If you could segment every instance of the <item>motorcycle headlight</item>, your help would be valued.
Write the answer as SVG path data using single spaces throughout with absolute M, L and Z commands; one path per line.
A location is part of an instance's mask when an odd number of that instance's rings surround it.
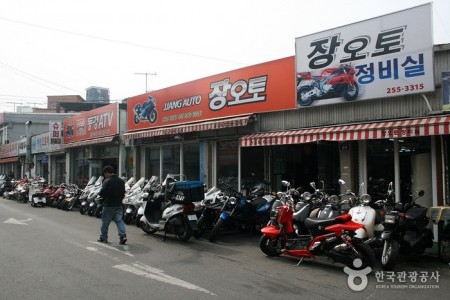
M 360 202 L 363 204 L 368 205 L 371 201 L 371 196 L 368 194 L 363 194 L 360 198 Z
M 340 201 L 338 196 L 337 195 L 333 195 L 331 196 L 330 196 L 328 200 L 330 204 L 337 205 L 339 202 Z
M 385 215 L 385 219 L 384 222 L 390 224 L 394 224 L 396 221 L 396 216 L 394 215 Z
M 307 192 L 305 192 L 302 194 L 302 198 L 306 201 L 312 200 L 311 199 L 311 193 Z
M 234 197 L 230 197 L 229 199 L 229 203 L 232 205 L 236 205 L 237 201 L 238 200 Z

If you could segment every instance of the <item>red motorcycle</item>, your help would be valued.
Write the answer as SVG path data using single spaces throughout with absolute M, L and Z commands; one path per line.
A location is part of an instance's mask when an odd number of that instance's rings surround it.
M 353 238 L 356 230 L 365 226 L 362 224 L 356 223 L 351 220 L 351 215 L 347 214 L 340 215 L 334 218 L 324 220 L 313 218 L 307 218 L 303 224 L 308 230 L 309 234 L 305 235 L 296 235 L 292 222 L 292 218 L 294 211 L 293 203 L 277 200 L 273 207 L 271 214 L 271 220 L 268 225 L 261 230 L 262 234 L 259 245 L 261 250 L 268 256 L 276 256 L 285 255 L 293 257 L 300 258 L 300 262 L 305 258 L 314 258 L 319 255 L 328 257 L 353 269 L 363 269 L 369 266 L 373 268 L 375 263 L 375 255 L 372 249 L 361 240 Z M 361 259 L 361 264 L 354 264 L 354 259 Z
M 355 74 L 355 69 L 350 65 L 343 64 L 337 67 L 324 69 L 319 76 L 314 76 L 309 72 L 297 73 L 297 103 L 303 106 L 308 106 L 312 104 L 314 100 L 342 97 L 346 100 L 355 100 L 359 94 L 359 88 Z

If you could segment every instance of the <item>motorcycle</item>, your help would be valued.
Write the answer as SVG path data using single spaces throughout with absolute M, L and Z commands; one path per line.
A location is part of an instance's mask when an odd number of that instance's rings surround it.
M 61 205 L 61 209 L 66 210 L 64 211 L 69 211 L 73 209 L 73 207 L 80 204 L 80 197 L 82 193 L 82 190 L 78 188 L 78 186 L 74 184 L 70 185 L 68 185 L 64 192 L 65 196 L 65 198 Z
M 223 205 L 223 194 L 217 186 L 213 186 L 213 187 L 207 190 L 203 199 L 200 204 L 201 208 L 201 213 L 198 220 L 197 224 L 198 230 L 194 232 L 195 238 L 201 238 L 206 231 L 212 228 L 218 217 L 220 210 Z
M 276 256 L 285 255 L 297 258 L 300 258 L 299 265 L 305 258 L 314 258 L 319 255 L 324 256 L 343 264 L 351 268 L 363 269 L 369 266 L 373 268 L 375 261 L 375 255 L 372 249 L 367 245 L 358 239 L 354 239 L 355 231 L 363 227 L 363 225 L 352 221 L 350 214 L 343 214 L 331 219 L 327 219 L 323 220 L 315 218 L 308 218 L 304 221 L 304 225 L 308 230 L 308 234 L 304 235 L 295 235 L 292 219 L 294 211 L 294 203 L 289 198 L 278 200 L 273 206 L 271 214 L 272 223 L 260 231 L 264 234 L 260 239 L 259 246 L 263 253 L 269 256 Z M 361 263 L 359 266 L 353 265 L 354 259 L 360 259 Z
M 152 124 L 156 122 L 157 118 L 156 103 L 156 99 L 150 96 L 148 96 L 148 101 L 142 104 L 142 105 L 139 103 L 135 106 L 133 110 L 134 114 L 134 123 L 137 124 L 141 121 L 143 120 L 147 120 Z
M 39 205 L 43 207 L 44 206 L 45 206 L 47 201 L 45 197 L 44 190 L 45 179 L 41 177 L 39 177 L 30 184 L 29 193 L 29 201 L 31 206 L 36 207 Z
M 79 198 L 80 203 L 80 214 L 85 214 L 87 211 L 89 207 L 88 197 L 91 192 L 97 181 L 98 180 L 96 176 L 92 176 L 83 190 Z
M 132 187 L 128 189 L 123 200 L 124 210 L 124 215 L 123 219 L 126 224 L 130 224 L 134 221 L 136 221 L 138 211 L 141 205 L 139 202 L 141 199 L 141 204 L 142 202 L 141 197 L 143 193 L 143 187 L 145 183 L 145 178 L 141 177 Z M 132 183 L 128 183 L 128 185 L 130 184 Z
M 167 233 L 175 234 L 176 238 L 181 241 L 188 241 L 192 234 L 192 232 L 197 230 L 197 216 L 194 210 L 194 206 L 193 202 L 200 201 L 204 198 L 204 191 L 203 182 L 197 181 L 186 181 L 184 175 L 178 174 L 168 174 L 158 190 L 151 199 L 144 200 L 144 214 L 140 220 L 140 226 L 143 231 L 149 234 L 153 234 L 158 231 L 164 231 L 164 239 Z
M 99 199 L 97 199 L 99 194 L 101 190 L 104 177 L 103 176 L 99 176 L 94 185 L 91 189 L 89 194 L 87 198 L 87 202 L 86 204 L 88 207 L 87 212 L 89 216 L 94 216 L 96 213 L 98 204 L 100 203 Z
M 381 236 L 383 243 L 383 248 L 381 258 L 381 265 L 384 270 L 392 270 L 397 263 L 399 254 L 401 252 L 419 255 L 423 254 L 426 248 L 432 248 L 434 236 L 431 229 L 427 228 L 430 220 L 427 216 L 428 209 L 415 203 L 416 199 L 424 195 L 424 191 L 420 190 L 417 194 L 417 198 L 407 203 L 396 203 L 391 211 L 385 214 L 383 225 L 385 229 Z
M 4 176 L 2 180 L 0 186 L 0 196 L 6 196 L 6 192 L 7 193 L 11 192 L 14 184 L 14 181 L 10 178 L 8 176 Z
M 264 181 L 260 183 L 256 183 L 253 189 L 244 195 L 245 194 L 232 188 L 231 184 L 226 183 L 226 188 L 222 197 L 222 206 L 219 212 L 219 215 L 209 235 L 208 240 L 211 242 L 215 241 L 220 231 L 227 227 L 233 229 L 259 231 L 262 227 L 266 225 L 269 220 L 270 211 L 275 198 L 271 195 L 265 193 L 265 187 L 268 183 Z
M 345 64 L 339 65 L 341 66 L 326 69 L 321 72 L 320 76 L 314 76 L 309 72 L 297 73 L 297 103 L 303 106 L 309 106 L 316 100 L 329 98 L 342 97 L 347 101 L 354 100 L 359 96 L 359 87 L 355 75 L 355 70 L 353 66 Z

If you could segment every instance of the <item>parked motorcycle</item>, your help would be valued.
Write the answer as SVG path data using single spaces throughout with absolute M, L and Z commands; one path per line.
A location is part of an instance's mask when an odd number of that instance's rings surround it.
M 141 121 L 144 120 L 148 120 L 151 124 L 155 123 L 157 119 L 156 100 L 156 99 L 150 96 L 148 96 L 148 101 L 142 104 L 142 105 L 139 103 L 135 106 L 133 110 L 134 114 L 134 123 L 137 124 Z
M 201 213 L 198 219 L 197 226 L 198 230 L 194 232 L 195 238 L 201 238 L 207 230 L 211 229 L 217 220 L 220 211 L 223 205 L 223 194 L 221 190 L 217 186 L 213 186 L 213 187 L 207 190 L 203 199 L 200 204 L 201 208 Z
M 137 213 L 141 205 L 139 202 L 143 193 L 143 188 L 145 184 L 145 178 L 141 177 L 138 181 L 131 186 L 126 193 L 122 202 L 124 206 L 124 215 L 123 219 L 126 224 L 131 224 L 132 221 L 136 221 Z M 132 184 L 130 183 L 126 183 L 126 184 Z
M 11 192 L 12 189 L 14 184 L 14 180 L 8 177 L 9 176 L 4 176 L 1 181 L 0 186 L 0 196 L 6 196 L 5 193 L 7 193 Z
M 297 78 L 297 103 L 303 106 L 309 106 L 316 100 L 329 98 L 342 97 L 346 100 L 355 100 L 359 94 L 359 88 L 355 74 L 355 70 L 353 66 L 345 64 L 339 65 L 341 66 L 326 69 L 321 72 L 320 76 L 313 76 L 310 72 L 298 73 Z
M 424 195 L 424 191 L 420 190 L 417 194 L 417 198 L 407 203 L 396 203 L 392 211 L 386 213 L 383 225 L 385 229 L 380 237 L 384 243 L 381 258 L 381 265 L 384 270 L 392 270 L 398 261 L 398 257 L 400 252 L 419 255 L 423 254 L 426 249 L 432 247 L 434 236 L 432 230 L 427 227 L 430 221 L 427 215 L 428 209 L 415 203 L 416 199 Z
M 292 219 L 294 208 L 292 201 L 285 201 L 277 200 L 273 207 L 271 215 L 272 223 L 260 231 L 264 234 L 261 236 L 259 245 L 262 252 L 269 256 L 276 256 L 285 255 L 293 257 L 300 258 L 299 264 L 305 258 L 312 258 L 321 255 L 343 264 L 353 269 L 356 267 L 353 263 L 355 259 L 360 259 L 361 263 L 358 269 L 363 269 L 369 266 L 373 268 L 375 261 L 375 255 L 372 249 L 367 245 L 358 239 L 354 239 L 355 231 L 363 227 L 363 225 L 352 221 L 350 214 L 343 214 L 331 219 L 327 219 L 323 220 L 315 218 L 307 218 L 303 225 L 308 229 L 309 235 L 295 235 Z
M 101 202 L 97 198 L 101 190 L 104 178 L 103 176 L 99 176 L 91 190 L 88 196 L 86 205 L 88 206 L 87 212 L 89 216 L 93 216 L 95 215 L 97 210 L 97 205 Z
M 197 217 L 194 210 L 194 206 L 193 202 L 200 201 L 204 198 L 203 182 L 197 181 L 186 181 L 184 175 L 178 174 L 168 174 L 160 187 L 160 191 L 156 192 L 152 198 L 144 202 L 144 214 L 141 219 L 141 229 L 147 233 L 152 234 L 158 231 L 164 231 L 164 239 L 167 233 L 175 234 L 176 238 L 181 241 L 187 241 L 191 236 L 193 231 L 197 231 Z
M 270 211 L 275 198 L 271 194 L 266 194 L 264 186 L 267 185 L 265 182 L 257 183 L 254 188 L 246 196 L 241 192 L 234 189 L 228 181 L 222 197 L 223 202 L 219 215 L 210 233 L 208 238 L 211 242 L 215 241 L 219 233 L 225 228 L 244 230 L 255 230 L 259 231 L 262 227 L 266 225 L 269 220 Z
M 96 176 L 92 176 L 83 190 L 79 198 L 80 203 L 80 214 L 85 214 L 88 210 L 89 206 L 88 197 L 98 180 Z M 103 181 L 100 181 L 100 185 L 101 183 Z
M 43 207 L 44 206 L 45 206 L 47 201 L 45 197 L 44 191 L 45 187 L 44 185 L 46 181 L 44 178 L 40 177 L 32 181 L 30 185 L 29 192 L 29 201 L 31 206 L 36 207 L 39 205 Z
M 82 193 L 83 190 L 79 189 L 77 185 L 73 184 L 70 185 L 69 184 L 65 190 L 65 198 L 61 206 L 61 209 L 68 211 L 72 210 L 74 206 L 79 205 L 80 205 L 80 197 Z

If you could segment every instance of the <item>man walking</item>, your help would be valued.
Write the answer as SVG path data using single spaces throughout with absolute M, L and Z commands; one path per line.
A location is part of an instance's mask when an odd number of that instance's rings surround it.
M 109 224 L 113 221 L 115 222 L 117 227 L 121 245 L 126 245 L 127 239 L 125 229 L 125 224 L 123 220 L 123 208 L 122 203 L 125 193 L 125 182 L 117 176 L 112 166 L 105 166 L 103 169 L 103 174 L 105 178 L 102 185 L 102 188 L 99 194 L 103 199 L 103 208 L 101 218 L 102 222 L 101 229 L 101 235 L 97 242 L 108 243 L 108 232 Z

